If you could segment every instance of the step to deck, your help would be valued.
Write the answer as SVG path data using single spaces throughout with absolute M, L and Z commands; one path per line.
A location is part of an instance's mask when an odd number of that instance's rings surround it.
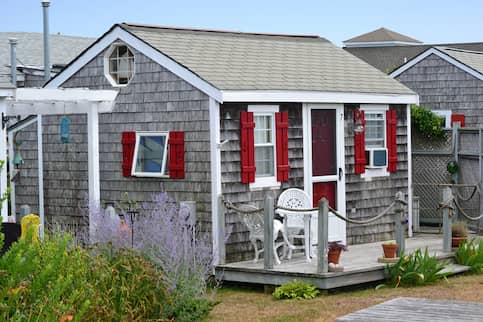
M 440 270 L 440 274 L 454 275 L 459 274 L 466 272 L 470 270 L 470 268 L 471 267 L 458 264 L 452 263 L 445 266 L 445 267 L 441 272 Z

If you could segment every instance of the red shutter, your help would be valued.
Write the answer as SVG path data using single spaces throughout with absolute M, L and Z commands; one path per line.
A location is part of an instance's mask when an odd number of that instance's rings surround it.
M 240 147 L 241 169 L 241 179 L 242 183 L 249 183 L 255 181 L 255 173 L 256 169 L 255 166 L 254 143 L 254 129 L 255 125 L 253 116 L 253 112 L 240 112 Z
M 289 172 L 290 170 L 288 156 L 288 112 L 275 112 L 276 128 L 276 142 L 277 164 L 277 181 L 283 182 L 284 181 L 288 181 L 289 177 Z
M 184 132 L 180 131 L 169 131 L 169 138 L 168 142 L 169 146 L 169 166 L 168 164 L 169 174 L 170 178 L 179 178 L 181 179 L 185 177 L 184 152 Z
M 136 132 L 132 131 L 127 132 L 123 132 L 121 141 L 122 145 L 122 171 L 124 177 L 130 177 L 132 168 L 134 153 L 136 138 Z
M 452 114 L 451 117 L 451 128 L 455 122 L 460 122 L 460 126 L 461 128 L 465 127 L 465 115 L 463 114 Z
M 354 150 L 355 170 L 355 174 L 361 174 L 365 172 L 366 161 L 365 144 L 365 118 L 364 111 L 356 109 L 354 112 L 354 128 L 358 122 L 362 127 L 362 131 L 358 133 L 356 131 L 354 134 Z
M 386 113 L 386 142 L 388 154 L 388 162 L 387 171 L 392 172 L 397 171 L 397 143 L 396 139 L 397 123 L 397 110 L 387 110 Z

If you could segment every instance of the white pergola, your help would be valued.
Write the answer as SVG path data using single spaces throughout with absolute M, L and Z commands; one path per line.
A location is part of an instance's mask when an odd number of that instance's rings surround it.
M 41 223 L 41 234 L 43 234 L 44 222 L 43 162 L 42 133 L 42 115 L 87 114 L 88 140 L 88 188 L 89 204 L 94 205 L 100 202 L 99 145 L 98 114 L 112 112 L 117 91 L 105 90 L 71 89 L 7 88 L 0 88 L 0 112 L 2 116 L 2 127 L 0 131 L 0 160 L 7 160 L 7 127 L 3 126 L 5 117 L 18 116 L 24 117 L 34 115 L 35 117 L 17 127 L 8 133 L 9 139 L 10 167 L 13 171 L 13 137 L 14 133 L 37 121 L 38 163 L 39 214 Z M 3 195 L 7 190 L 7 168 L 5 164 L 0 173 L 0 194 Z M 8 220 L 8 207 L 6 199 L 2 205 L 1 214 L 3 223 Z M 12 213 L 15 213 L 15 185 L 11 181 Z

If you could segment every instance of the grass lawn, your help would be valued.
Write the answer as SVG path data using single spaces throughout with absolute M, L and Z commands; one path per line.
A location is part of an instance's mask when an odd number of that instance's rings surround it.
M 216 297 L 220 302 L 209 315 L 208 321 L 294 321 L 298 322 L 305 321 L 331 321 L 340 316 L 398 297 L 418 297 L 435 299 L 460 300 L 478 302 L 483 302 L 483 274 L 478 275 L 464 275 L 448 278 L 448 282 L 443 280 L 429 286 L 409 288 L 385 288 L 377 290 L 371 289 L 334 293 L 327 295 L 320 295 L 312 300 L 276 300 L 270 295 L 265 294 L 259 290 L 250 290 L 226 287 L 219 290 Z

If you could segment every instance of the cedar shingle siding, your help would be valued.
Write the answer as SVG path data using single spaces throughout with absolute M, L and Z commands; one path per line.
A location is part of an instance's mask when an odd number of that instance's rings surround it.
M 483 81 L 482 81 L 435 55 L 430 55 L 395 78 L 419 94 L 420 100 L 420 105 L 437 110 L 451 110 L 453 114 L 465 114 L 465 123 L 467 127 L 479 127 L 483 122 Z
M 166 191 L 177 200 L 193 200 L 197 202 L 197 215 L 201 222 L 211 223 L 211 192 L 208 96 L 203 93 L 140 53 L 135 51 L 136 73 L 128 86 L 120 88 L 113 113 L 99 114 L 101 200 L 118 201 L 126 198 L 123 193 L 128 191 L 129 199 L 148 201 L 153 193 Z M 80 206 L 84 205 L 87 194 L 87 132 L 86 115 L 71 116 L 71 144 L 60 144 L 59 132 L 60 116 L 43 117 L 45 209 L 47 222 L 65 221 L 64 216 L 80 215 Z M 122 159 L 121 135 L 123 131 L 171 131 L 185 131 L 185 163 L 186 179 L 122 177 Z M 16 187 L 18 204 L 30 204 L 37 213 L 36 135 L 34 125 L 25 130 L 19 135 L 19 139 L 26 140 L 20 148 L 26 163 L 21 169 L 28 168 L 28 173 L 21 170 L 23 178 Z M 63 84 L 62 87 L 80 87 L 94 89 L 112 89 L 104 75 L 103 64 L 103 52 Z M 210 224 L 204 229 L 211 230 Z

